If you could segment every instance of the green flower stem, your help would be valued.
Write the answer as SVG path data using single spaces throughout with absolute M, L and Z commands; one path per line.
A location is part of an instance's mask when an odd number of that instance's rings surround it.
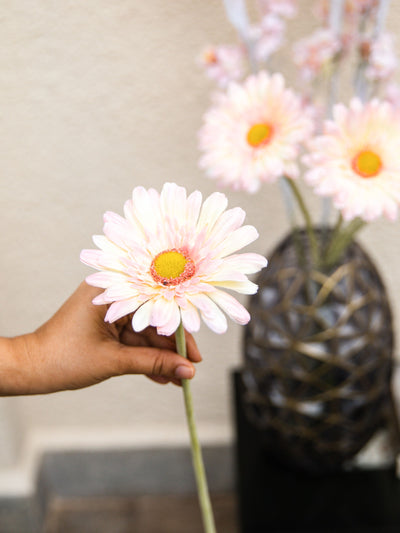
M 185 406 L 188 425 L 190 435 L 192 456 L 193 465 L 196 479 L 199 501 L 201 510 L 205 533 L 216 533 L 214 518 L 209 495 L 205 470 L 194 418 L 192 396 L 190 386 L 190 380 L 186 379 L 181 379 L 184 396 Z M 176 339 L 177 352 L 182 356 L 187 357 L 186 348 L 186 343 L 184 329 L 181 321 L 175 335 Z
M 343 252 L 353 239 L 355 234 L 367 223 L 358 217 L 348 224 L 345 228 L 341 229 L 342 221 L 340 217 L 336 227 L 334 230 L 331 241 L 327 249 L 323 260 L 323 264 L 328 267 L 333 265 L 340 257 Z
M 285 181 L 289 186 L 298 204 L 300 210 L 304 218 L 306 226 L 306 230 L 309 240 L 312 258 L 313 258 L 314 264 L 318 264 L 319 255 L 318 252 L 318 245 L 311 218 L 310 214 L 305 204 L 300 192 L 297 187 L 293 180 L 288 178 L 284 177 Z

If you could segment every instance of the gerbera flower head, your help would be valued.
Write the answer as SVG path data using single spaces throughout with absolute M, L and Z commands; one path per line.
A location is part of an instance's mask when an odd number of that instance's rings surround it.
M 311 140 L 309 144 L 310 153 L 304 157 L 304 162 L 311 168 L 305 175 L 306 181 L 315 187 L 315 193 L 332 197 L 335 207 L 340 209 L 345 220 L 350 220 L 358 216 L 367 221 L 371 221 L 383 215 L 392 220 L 396 219 L 400 198 L 400 112 L 392 107 L 389 103 L 376 100 L 363 104 L 357 99 L 353 99 L 349 107 L 339 104 L 333 109 L 333 121 L 326 121 L 324 134 Z
M 104 320 L 113 322 L 126 315 L 133 313 L 132 326 L 135 331 L 140 331 L 150 325 L 156 327 L 159 334 L 169 335 L 175 332 L 181 321 L 188 332 L 198 331 L 200 324 L 199 312 L 205 323 L 215 332 L 222 333 L 227 327 L 225 313 L 238 324 L 246 324 L 250 318 L 249 313 L 236 299 L 222 289 L 231 289 L 244 294 L 251 294 L 257 292 L 257 286 L 247 278 L 247 274 L 256 273 L 268 263 L 261 255 L 250 253 L 235 254 L 235 252 L 255 240 L 259 235 L 253 226 L 242 226 L 245 214 L 241 208 L 227 209 L 227 197 L 221 193 L 214 193 L 202 203 L 202 195 L 198 190 L 187 196 L 185 188 L 172 183 L 165 183 L 160 194 L 154 189 L 134 188 L 132 198 L 124 206 L 125 218 L 108 211 L 104 216 L 104 235 L 92 237 L 99 250 L 82 250 L 80 261 L 100 271 L 87 277 L 87 283 L 106 290 L 93 300 L 93 304 L 110 304 Z
M 311 80 L 321 73 L 324 67 L 330 63 L 341 48 L 341 43 L 337 36 L 328 28 L 322 28 L 316 30 L 309 36 L 302 39 L 295 44 L 293 51 L 294 55 L 293 58 L 295 63 L 299 69 L 302 77 L 307 81 Z
M 379 80 L 387 80 L 392 77 L 397 67 L 398 63 L 394 45 L 393 36 L 388 33 L 383 33 L 376 39 L 372 40 L 369 46 L 368 65 L 366 72 L 366 77 L 374 81 Z
M 218 46 L 208 46 L 203 49 L 198 59 L 199 65 L 204 68 L 207 76 L 211 79 L 215 81 L 220 88 L 224 88 L 232 81 L 240 80 L 244 76 L 245 70 L 245 56 L 242 47 L 231 45 L 220 45 Z
M 284 37 L 285 27 L 284 21 L 279 17 L 273 14 L 269 14 L 262 17 L 260 24 L 250 27 L 249 32 L 250 40 L 253 42 L 255 58 L 261 63 L 267 61 L 271 55 L 277 51 L 282 45 Z
M 233 83 L 229 85 L 227 91 L 218 93 L 215 98 L 215 103 L 204 116 L 204 123 L 199 133 L 199 148 L 204 152 L 200 160 L 200 165 L 206 172 L 209 177 L 217 179 L 223 185 L 228 185 L 237 190 L 241 189 L 250 192 L 256 192 L 262 182 L 272 182 L 284 174 L 294 179 L 298 174 L 298 167 L 296 162 L 301 142 L 308 138 L 312 130 L 312 121 L 308 112 L 302 105 L 301 99 L 292 91 L 285 87 L 284 78 L 279 74 L 269 75 L 264 70 L 247 78 L 243 84 Z
M 262 14 L 267 15 L 271 14 L 287 18 L 293 18 L 297 13 L 297 0 L 258 0 L 258 5 L 260 10 Z

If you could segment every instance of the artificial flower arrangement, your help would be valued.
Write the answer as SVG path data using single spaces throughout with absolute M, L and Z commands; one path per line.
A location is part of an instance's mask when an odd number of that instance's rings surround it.
M 244 0 L 224 0 L 227 16 L 239 33 L 240 44 L 209 46 L 201 54 L 200 61 L 207 74 L 220 87 L 213 95 L 213 104 L 204 117 L 204 123 L 199 133 L 199 143 L 201 152 L 200 167 L 221 185 L 252 193 L 257 192 L 260 186 L 280 179 L 293 224 L 294 203 L 298 206 L 303 216 L 315 259 L 330 264 L 334 263 L 362 225 L 383 216 L 395 221 L 400 201 L 400 91 L 392 79 L 397 66 L 393 36 L 383 30 L 389 4 L 389 0 L 316 0 L 313 11 L 321 26 L 295 44 L 291 54 L 302 88 L 301 94 L 287 88 L 282 73 L 271 73 L 268 65 L 284 42 L 286 19 L 294 17 L 301 3 L 294 0 L 255 0 L 259 20 L 250 23 Z M 331 199 L 339 213 L 331 241 L 322 248 L 318 246 L 312 219 L 296 184 L 300 171 L 299 163 L 305 164 L 304 179 L 318 195 Z M 348 105 L 337 103 L 345 64 L 354 60 L 353 96 Z M 329 223 L 329 199 L 325 204 L 322 225 Z
M 244 346 L 245 364 L 242 377 L 249 418 L 268 435 L 276 454 L 296 467 L 312 471 L 335 470 L 356 455 L 382 425 L 383 411 L 388 409 L 393 352 L 393 337 L 391 313 L 383 283 L 373 263 L 353 238 L 362 227 L 382 216 L 395 222 L 400 202 L 400 92 L 394 80 L 397 63 L 393 36 L 385 30 L 390 0 L 320 0 L 306 3 L 289 0 L 223 0 L 227 17 L 237 31 L 239 44 L 206 46 L 197 60 L 216 87 L 199 132 L 200 167 L 221 186 L 255 195 L 261 186 L 279 182 L 291 225 L 290 234 L 269 255 L 269 265 L 258 277 L 259 290 L 250 300 L 251 321 L 246 330 Z M 292 61 L 302 90 L 296 91 L 288 88 L 283 74 L 273 67 L 275 55 L 284 43 L 287 23 L 303 8 L 311 9 L 319 25 L 311 34 L 294 43 L 286 59 Z M 316 194 L 323 197 L 321 219 L 314 221 L 298 186 L 300 174 Z M 305 228 L 299 227 L 297 220 L 300 212 Z M 341 102 L 345 83 L 348 96 Z M 334 223 L 332 203 L 338 214 Z

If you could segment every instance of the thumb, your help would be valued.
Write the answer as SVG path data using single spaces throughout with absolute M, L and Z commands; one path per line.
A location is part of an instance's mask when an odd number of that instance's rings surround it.
M 120 361 L 121 374 L 142 374 L 165 377 L 169 379 L 190 379 L 194 377 L 195 373 L 195 369 L 192 363 L 185 358 L 170 350 L 151 347 L 132 347 L 124 345 L 120 345 L 119 363 Z

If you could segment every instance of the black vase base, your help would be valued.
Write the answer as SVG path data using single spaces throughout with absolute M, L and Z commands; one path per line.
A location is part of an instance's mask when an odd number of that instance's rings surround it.
M 244 407 L 242 385 L 239 372 L 234 372 L 232 376 L 235 402 L 237 485 L 241 533 L 400 533 L 400 481 L 397 477 L 394 466 L 377 469 L 353 469 L 315 476 L 295 469 L 282 463 L 266 451 L 264 437 L 247 419 Z

